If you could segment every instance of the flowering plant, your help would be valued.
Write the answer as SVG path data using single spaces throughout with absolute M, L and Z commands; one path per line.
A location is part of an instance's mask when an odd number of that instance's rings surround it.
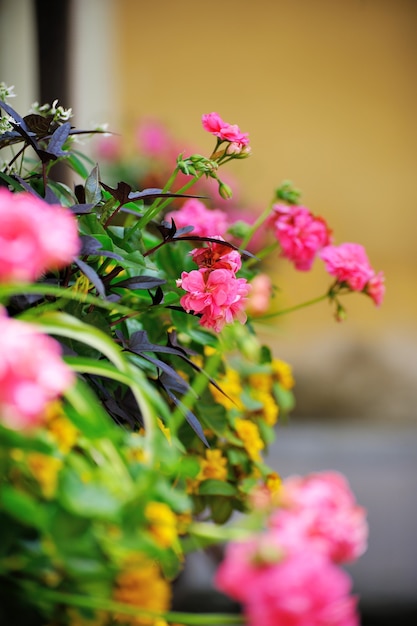
M 246 158 L 250 153 L 248 135 L 213 112 L 202 117 L 203 128 L 216 138 L 211 156 L 181 154 L 165 186 L 135 190 L 122 180 L 114 188 L 101 180 L 99 169 L 76 148 L 79 132 L 69 121 L 71 113 L 54 104 L 38 106 L 23 118 L 8 104 L 12 92 L 2 84 L 0 148 L 7 154 L 0 176 L 0 511 L 2 538 L 0 543 L 1 617 L 20 623 L 59 625 L 135 624 L 142 625 L 240 623 L 243 618 L 233 615 L 202 615 L 169 610 L 173 582 L 181 572 L 187 552 L 230 541 L 215 581 L 219 589 L 241 603 L 249 624 L 357 624 L 356 601 L 350 594 L 350 580 L 338 564 L 358 557 L 366 548 L 366 519 L 343 477 L 333 472 L 282 481 L 261 456 L 273 438 L 277 419 L 292 409 L 292 369 L 258 341 L 253 329 L 257 319 L 267 317 L 270 285 L 258 271 L 260 259 L 274 247 L 304 272 L 319 255 L 335 280 L 325 296 L 335 303 L 338 318 L 342 316 L 341 294 L 360 290 L 379 305 L 383 295 L 383 276 L 373 271 L 363 249 L 356 244 L 333 245 L 328 225 L 299 204 L 299 193 L 286 183 L 279 188 L 270 207 L 253 223 L 235 230 L 224 211 L 208 209 L 202 198 L 188 195 L 192 185 L 203 177 L 214 180 L 222 197 L 231 196 L 231 188 L 220 178 L 219 171 L 229 160 Z M 272 227 L 277 242 L 255 255 L 247 249 L 257 230 Z M 83 180 L 72 189 L 54 176 L 57 162 L 65 164 Z M 174 181 L 182 171 L 187 181 L 173 192 Z

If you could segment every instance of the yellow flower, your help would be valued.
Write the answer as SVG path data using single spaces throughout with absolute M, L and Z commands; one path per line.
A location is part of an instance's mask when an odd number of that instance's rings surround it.
M 265 421 L 269 426 L 274 426 L 278 419 L 279 412 L 279 408 L 273 396 L 269 392 L 261 390 L 254 390 L 251 395 L 262 404 L 262 408 L 258 412 L 259 414 Z
M 260 436 L 258 428 L 254 423 L 246 419 L 238 418 L 235 421 L 235 429 L 245 448 L 249 456 L 254 461 L 261 461 L 260 452 L 264 447 L 264 443 Z
M 45 498 L 52 498 L 55 493 L 57 484 L 58 473 L 62 465 L 62 460 L 57 458 L 40 453 L 34 452 L 28 454 L 27 459 L 29 468 L 35 478 L 38 482 Z
M 62 403 L 58 401 L 54 401 L 49 404 L 46 411 L 46 426 L 48 431 L 53 439 L 57 444 L 61 452 L 65 454 L 73 447 L 77 440 L 78 435 L 78 431 L 69 419 L 65 415 L 63 410 Z
M 221 450 L 215 449 L 211 450 L 209 448 L 206 452 L 206 458 L 200 461 L 201 468 L 197 478 L 200 482 L 207 479 L 226 480 L 227 476 L 227 459 L 222 454 Z
M 157 418 L 157 423 L 159 428 L 166 438 L 171 445 L 171 432 L 168 426 L 167 428 L 160 418 Z
M 183 512 L 185 513 L 178 514 L 177 517 L 177 525 L 178 533 L 179 535 L 183 535 L 187 533 L 190 525 L 193 521 L 192 516 L 190 512 Z
M 176 516 L 172 511 L 167 504 L 160 502 L 150 502 L 146 505 L 145 512 L 145 516 L 149 523 L 150 524 L 149 529 L 154 538 L 159 545 L 165 548 L 171 547 L 177 539 L 177 520 Z
M 294 387 L 295 383 L 292 372 L 291 366 L 287 363 L 281 360 L 277 359 L 273 359 L 272 364 L 271 362 L 273 372 L 275 377 L 285 390 L 289 390 Z
M 240 376 L 236 371 L 228 367 L 225 374 L 219 381 L 219 385 L 224 393 L 222 393 L 214 387 L 212 387 L 211 391 L 215 401 L 223 406 L 227 411 L 233 408 L 244 409 L 240 396 L 242 390 Z
M 152 612 L 164 612 L 168 610 L 171 598 L 171 590 L 169 585 L 166 580 L 162 578 L 161 573 L 157 564 L 141 556 L 128 565 L 125 570 L 118 575 L 113 593 L 113 598 L 115 601 L 125 603 L 136 607 L 140 610 Z M 141 615 L 134 616 L 118 613 L 113 616 L 116 621 L 134 626 L 155 626 L 160 622 L 160 618 L 154 618 Z
M 272 378 L 270 374 L 265 372 L 260 373 L 254 373 L 249 375 L 248 380 L 250 385 L 253 389 L 265 392 L 269 392 L 272 387 Z
M 271 495 L 275 495 L 280 492 L 280 491 L 282 487 L 282 481 L 280 476 L 275 472 L 272 472 L 267 475 L 265 483 L 266 486 Z

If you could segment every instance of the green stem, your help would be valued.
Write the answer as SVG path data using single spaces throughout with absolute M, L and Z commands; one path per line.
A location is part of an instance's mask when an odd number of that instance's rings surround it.
M 15 284 L 9 284 L 0 286 L 0 302 L 6 302 L 10 297 L 20 294 L 38 294 L 46 296 L 53 296 L 68 300 L 89 304 L 125 315 L 133 315 L 137 312 L 125 306 L 112 302 L 87 294 L 70 289 L 71 288 L 64 289 L 58 286 L 43 284 L 27 284 L 23 283 Z M 27 317 L 32 317 L 34 310 L 39 315 L 39 306 L 33 309 L 29 309 L 20 315 L 19 318 L 23 319 Z
M 82 608 L 86 608 L 99 611 L 106 611 L 140 617 L 147 617 L 155 619 L 162 618 L 171 622 L 180 622 L 188 626 L 213 626 L 217 624 L 227 625 L 232 624 L 242 624 L 243 618 L 237 615 L 213 613 L 206 615 L 184 612 L 170 611 L 161 613 L 143 610 L 139 607 L 103 598 L 97 598 L 91 595 L 87 596 L 57 591 L 50 589 L 43 589 L 30 583 L 23 586 L 30 592 L 36 595 L 39 600 L 43 600 L 57 605 L 60 604 Z
M 265 248 L 261 251 L 256 253 L 256 256 L 254 257 L 249 258 L 245 263 L 245 268 L 248 268 L 257 263 L 263 259 L 267 256 L 273 251 L 280 247 L 278 241 L 274 241 L 273 243 Z
M 142 216 L 134 228 L 144 228 L 154 217 L 168 206 L 174 199 L 173 196 L 162 201 L 161 198 L 157 199 L 151 206 L 147 212 Z M 186 191 L 198 181 L 202 176 L 204 172 L 200 172 L 190 180 L 182 187 L 175 193 L 179 194 L 183 193 Z M 168 189 L 167 184 L 164 188 L 165 192 Z
M 262 321 L 267 319 L 271 319 L 277 317 L 302 309 L 320 302 L 328 298 L 329 296 L 329 292 L 326 292 L 325 294 L 304 302 L 285 309 L 282 309 L 273 313 L 268 314 L 257 317 L 253 320 L 254 322 L 258 321 Z
M 265 210 L 256 220 L 251 227 L 248 232 L 242 240 L 240 247 L 244 249 L 248 246 L 247 245 L 257 230 L 266 220 L 270 214 L 272 205 L 272 202 Z

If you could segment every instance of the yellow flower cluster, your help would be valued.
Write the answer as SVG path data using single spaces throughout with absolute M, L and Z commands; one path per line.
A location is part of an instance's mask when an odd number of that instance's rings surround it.
M 155 540 L 161 547 L 166 548 L 172 547 L 176 541 L 178 536 L 177 529 L 177 518 L 176 516 L 167 504 L 155 501 L 147 503 L 145 510 L 145 516 L 149 523 L 149 530 Z
M 292 373 L 292 369 L 290 365 L 284 361 L 277 359 L 273 359 L 271 364 L 272 366 L 273 374 L 277 381 L 281 384 L 284 389 L 289 390 L 293 388 L 295 384 L 295 381 Z
M 278 419 L 279 411 L 279 407 L 275 399 L 272 394 L 267 391 L 255 389 L 251 394 L 252 397 L 260 402 L 263 407 L 257 412 L 262 419 L 270 426 L 274 426 Z
M 201 469 L 196 479 L 200 482 L 209 479 L 214 479 L 222 481 L 227 479 L 227 460 L 223 455 L 221 450 L 217 449 L 206 449 L 205 458 L 200 461 Z
M 61 452 L 65 454 L 75 445 L 78 435 L 78 431 L 69 419 L 65 416 L 61 401 L 55 401 L 50 403 L 47 407 L 45 418 L 46 418 L 46 427 L 49 434 L 56 444 Z
M 164 612 L 168 610 L 171 599 L 171 590 L 167 581 L 162 578 L 158 565 L 144 557 L 140 556 L 134 562 L 130 562 L 126 568 L 117 578 L 113 595 L 115 601 L 132 605 L 145 612 Z M 144 615 L 131 616 L 126 614 L 119 613 L 113 616 L 117 622 L 134 626 L 165 626 L 164 620 L 157 619 Z
M 43 495 L 47 499 L 53 497 L 56 491 L 59 470 L 61 469 L 62 463 L 61 459 L 41 453 L 34 452 L 28 454 L 27 459 L 28 466 L 32 474 L 39 484 Z
M 235 429 L 238 436 L 242 441 L 245 448 L 250 458 L 254 461 L 260 461 L 260 451 L 266 446 L 260 436 L 259 430 L 256 424 L 249 420 L 242 418 L 237 418 L 235 421 Z
M 238 372 L 228 367 L 225 374 L 219 382 L 221 388 L 224 393 L 222 393 L 214 387 L 212 389 L 212 394 L 216 402 L 222 405 L 227 411 L 235 408 L 243 410 L 244 406 L 240 397 L 242 390 L 241 380 Z

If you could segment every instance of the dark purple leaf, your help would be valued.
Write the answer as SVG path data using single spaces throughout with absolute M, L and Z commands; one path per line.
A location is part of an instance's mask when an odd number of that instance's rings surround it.
M 69 132 L 71 128 L 71 123 L 67 122 L 58 127 L 53 133 L 49 142 L 47 152 L 57 158 L 63 156 L 67 156 L 69 153 L 63 150 L 62 148 L 69 135 Z
M 53 115 L 44 116 L 37 114 L 27 114 L 23 119 L 25 122 L 28 130 L 36 134 L 40 138 L 46 137 L 50 133 L 51 129 L 51 125 L 53 121 Z
M 39 198 L 41 198 L 40 194 L 26 181 L 18 175 L 14 173 L 14 178 L 19 182 L 24 189 L 33 195 Z
M 93 236 L 87 235 L 83 235 L 80 237 L 82 244 L 80 255 L 83 256 L 102 256 L 118 260 L 122 260 L 122 257 L 116 253 L 106 250 L 101 247 L 101 242 L 97 241 Z
M 183 404 L 172 392 L 169 388 L 165 388 L 163 384 L 161 383 L 167 394 L 174 404 L 179 407 L 182 411 L 188 423 L 202 442 L 208 447 L 210 446 L 206 438 L 202 427 L 199 421 L 195 415 L 188 409 Z
M 163 290 L 159 287 L 157 287 L 155 294 L 153 294 L 151 292 L 152 304 L 154 306 L 158 305 L 162 303 L 164 299 L 164 295 Z
M 117 187 L 114 189 L 104 183 L 100 181 L 101 186 L 108 192 L 118 201 L 120 205 L 122 205 L 130 201 L 129 196 L 131 189 L 130 185 L 122 181 L 117 183 Z
M 133 289 L 150 289 L 161 285 L 166 283 L 166 280 L 151 276 L 142 275 L 128 278 L 115 283 L 111 283 L 110 288 L 123 287 Z
M 52 189 L 48 186 L 46 188 L 44 200 L 49 204 L 52 205 L 61 204 L 61 202 L 57 196 Z
M 78 215 L 84 214 L 87 214 L 91 212 L 91 209 L 96 205 L 92 204 L 83 203 L 81 204 L 75 204 L 68 208 L 75 214 Z
M 75 184 L 74 192 L 75 196 L 80 204 L 84 204 L 86 203 L 85 190 L 83 185 L 79 184 L 77 184 L 76 186 Z
M 141 191 L 129 193 L 129 200 L 132 201 L 145 198 L 149 199 L 164 198 L 172 198 L 176 197 L 181 198 L 205 198 L 205 196 L 199 196 L 192 194 L 181 194 L 169 191 L 165 192 L 161 189 L 157 188 L 148 188 Z
M 96 288 L 99 294 L 104 297 L 105 295 L 105 289 L 103 284 L 99 276 L 95 270 L 85 262 L 78 258 L 74 260 L 75 263 L 81 271 L 90 281 Z
M 12 117 L 14 121 L 18 124 L 19 127 L 27 133 L 29 130 L 24 120 L 10 105 L 5 102 L 0 100 L 0 109 L 2 108 L 6 113 Z M 17 130 L 16 128 L 17 132 L 19 132 L 18 128 Z

